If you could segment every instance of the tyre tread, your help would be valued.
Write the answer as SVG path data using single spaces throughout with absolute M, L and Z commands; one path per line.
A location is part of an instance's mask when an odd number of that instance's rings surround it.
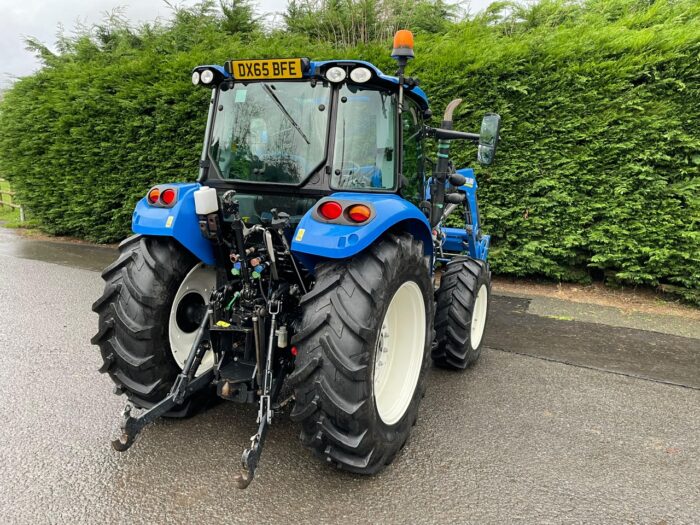
M 99 316 L 98 331 L 90 341 L 99 347 L 103 360 L 100 372 L 107 373 L 116 385 L 115 393 L 125 393 L 131 402 L 140 408 L 150 408 L 167 394 L 173 381 L 179 370 L 168 348 L 163 348 L 167 343 L 167 326 L 171 298 L 179 283 L 197 260 L 176 241 L 170 238 L 134 235 L 119 243 L 120 256 L 101 273 L 106 285 L 103 295 L 93 303 L 92 308 Z M 198 400 L 186 403 L 176 411 L 165 414 L 170 417 L 187 417 L 205 405 Z
M 431 289 L 422 244 L 406 233 L 386 236 L 360 255 L 347 261 L 323 263 L 318 268 L 316 285 L 302 298 L 303 316 L 301 327 L 291 340 L 299 349 L 295 370 L 288 379 L 294 388 L 296 401 L 290 417 L 302 424 L 301 442 L 321 458 L 341 468 L 364 474 L 373 474 L 390 462 L 400 448 L 397 439 L 385 436 L 379 439 L 370 423 L 375 410 L 371 390 L 371 372 L 368 347 L 374 344 L 375 333 L 366 324 L 377 304 L 378 291 L 392 273 L 406 263 L 425 270 L 426 289 Z M 433 320 L 432 292 L 428 302 L 428 320 Z M 411 413 L 405 432 L 406 436 L 416 416 Z M 424 382 L 419 381 L 419 400 L 424 391 Z M 427 335 L 432 333 L 432 322 Z
M 470 339 L 471 319 L 477 291 L 482 284 L 486 284 L 490 294 L 490 271 L 486 262 L 466 257 L 462 257 L 449 262 L 443 274 L 439 288 L 436 294 L 436 339 L 432 352 L 433 361 L 438 367 L 457 370 L 463 370 L 471 366 L 478 360 L 481 350 L 481 345 L 476 349 L 472 349 Z

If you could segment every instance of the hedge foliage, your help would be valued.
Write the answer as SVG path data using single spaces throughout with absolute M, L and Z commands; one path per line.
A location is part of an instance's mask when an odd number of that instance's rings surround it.
M 507 2 L 496 2 L 483 14 L 457 22 L 447 21 L 440 33 L 418 32 L 416 44 L 417 58 L 410 66 L 431 98 L 436 124 L 447 101 L 460 96 L 465 100 L 455 119 L 458 129 L 475 130 L 484 111 L 497 111 L 503 116 L 502 139 L 495 166 L 477 170 L 484 227 L 493 235 L 492 268 L 500 274 L 545 276 L 556 279 L 584 281 L 597 274 L 622 283 L 670 285 L 688 299 L 700 302 L 700 4 L 694 0 L 589 0 L 581 2 L 545 0 L 526 8 Z M 45 231 L 103 242 L 118 240 L 127 234 L 134 204 L 154 182 L 194 180 L 206 115 L 207 92 L 190 86 L 190 68 L 200 63 L 220 63 L 230 57 L 308 56 L 316 58 L 359 57 L 373 61 L 386 71 L 393 71 L 386 40 L 347 48 L 294 30 L 293 19 L 286 30 L 262 31 L 256 23 L 246 32 L 238 31 L 207 5 L 180 11 L 169 24 L 132 29 L 113 21 L 77 38 L 60 38 L 58 55 L 36 42 L 30 42 L 47 64 L 41 71 L 17 82 L 0 103 L 0 173 L 9 180 L 34 219 Z M 456 165 L 475 165 L 475 151 L 471 146 L 455 145 Z

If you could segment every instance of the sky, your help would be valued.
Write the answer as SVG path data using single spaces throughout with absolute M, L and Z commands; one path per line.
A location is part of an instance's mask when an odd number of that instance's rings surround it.
M 121 7 L 126 18 L 135 25 L 142 22 L 169 18 L 172 12 L 164 0 L 0 0 L 0 89 L 7 86 L 15 78 L 27 75 L 38 69 L 40 65 L 32 53 L 25 50 L 24 36 L 33 36 L 52 49 L 60 23 L 69 35 L 76 24 L 89 25 L 102 21 L 105 15 L 116 7 Z M 281 13 L 285 8 L 288 0 L 262 0 L 254 2 L 258 13 Z M 471 0 L 468 3 L 470 12 L 476 12 L 489 4 L 492 0 Z M 197 0 L 172 0 L 172 4 L 186 6 L 195 4 Z

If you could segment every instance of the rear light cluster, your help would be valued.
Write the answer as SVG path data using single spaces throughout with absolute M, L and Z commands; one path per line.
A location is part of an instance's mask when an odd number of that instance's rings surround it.
M 166 188 L 154 187 L 147 193 L 147 200 L 150 205 L 154 206 L 171 207 L 177 202 L 177 191 L 173 188 Z
M 317 209 L 318 216 L 323 219 L 340 223 L 351 224 L 358 224 L 366 222 L 372 217 L 372 210 L 369 206 L 362 204 L 348 204 L 332 200 L 328 200 L 320 204 Z

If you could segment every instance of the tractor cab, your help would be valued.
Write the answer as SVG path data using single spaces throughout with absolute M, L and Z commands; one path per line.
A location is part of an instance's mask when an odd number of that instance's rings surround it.
M 194 84 L 213 88 L 199 181 L 208 187 L 236 190 L 243 215 L 249 223 L 258 223 L 263 215 L 272 209 L 287 212 L 296 223 L 318 199 L 336 192 L 399 193 L 410 178 L 423 177 L 423 117 L 429 113 L 427 96 L 413 83 L 405 92 L 402 111 L 399 111 L 399 78 L 386 75 L 373 65 L 365 61 L 336 60 L 317 62 L 303 59 L 231 60 L 223 66 L 202 66 L 195 68 L 192 78 Z

